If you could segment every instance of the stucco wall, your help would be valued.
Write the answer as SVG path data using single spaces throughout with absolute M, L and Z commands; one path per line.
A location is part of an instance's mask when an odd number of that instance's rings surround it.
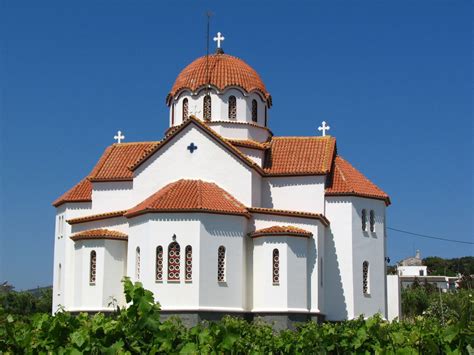
M 93 182 L 92 199 L 92 209 L 91 214 L 97 214 L 107 212 L 131 208 L 133 183 L 132 181 L 120 181 L 116 182 Z

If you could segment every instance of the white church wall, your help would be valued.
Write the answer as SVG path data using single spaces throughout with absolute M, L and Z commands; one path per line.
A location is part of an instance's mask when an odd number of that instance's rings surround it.
M 399 276 L 427 276 L 427 266 L 406 266 L 400 265 L 398 266 L 397 267 L 397 272 Z
M 385 205 L 384 201 L 356 197 L 352 197 L 352 222 L 353 271 L 354 313 L 354 318 L 362 314 L 367 317 L 380 313 L 384 318 L 386 315 L 386 293 L 385 248 L 385 231 L 384 227 Z M 363 277 L 362 266 L 364 261 L 369 261 L 369 292 L 364 295 L 363 288 Z M 367 231 L 362 230 L 361 212 L 364 208 L 367 212 Z M 372 209 L 375 213 L 375 231 L 371 233 L 370 228 L 369 214 Z
M 387 320 L 392 321 L 396 318 L 400 319 L 401 313 L 401 300 L 400 289 L 401 289 L 399 277 L 398 275 L 387 275 Z
M 201 226 L 199 264 L 200 275 L 199 286 L 199 301 L 200 309 L 207 310 L 219 310 L 244 311 L 246 306 L 246 254 L 246 249 L 247 237 L 246 233 L 247 225 L 247 218 L 239 216 L 208 214 L 201 214 L 199 218 L 202 222 Z M 218 274 L 218 250 L 220 246 L 224 246 L 226 250 L 225 261 L 225 282 L 219 282 L 217 278 Z
M 215 142 L 192 124 L 182 132 L 145 162 L 135 171 L 133 204 L 137 204 L 169 183 L 182 179 L 200 179 L 206 181 L 214 182 L 228 192 L 245 205 L 250 205 L 252 201 L 252 169 L 246 165 L 236 157 Z M 198 148 L 191 154 L 187 148 L 193 142 Z
M 133 188 L 133 181 L 109 181 L 107 182 L 93 182 L 92 199 L 92 214 L 97 214 L 107 212 L 127 209 L 131 207 Z
M 271 177 L 263 178 L 262 183 L 262 207 L 288 210 L 312 212 L 324 214 L 324 198 L 325 176 L 297 176 L 293 177 Z
M 71 233 L 71 227 L 66 221 L 73 218 L 81 217 L 90 213 L 91 209 L 91 203 L 87 202 L 80 203 L 67 203 L 60 206 L 56 209 L 56 228 L 54 248 L 53 291 L 53 302 L 52 313 L 56 312 L 60 306 L 69 309 L 72 305 L 74 293 L 74 283 L 72 278 L 66 275 L 74 275 L 74 242 L 70 239 Z
M 117 306 L 125 306 L 126 304 L 123 287 L 122 280 L 126 274 L 127 260 L 127 241 L 104 240 L 104 261 L 103 290 L 102 307 L 107 308 L 113 308 Z
M 247 140 L 254 140 L 262 143 L 267 141 L 271 135 L 271 134 L 267 129 L 260 126 L 256 126 L 251 124 L 240 124 L 237 122 L 230 121 L 226 122 L 211 122 L 213 121 L 207 123 L 210 127 L 220 135 L 228 139 Z
M 71 234 L 79 233 L 80 232 L 95 229 L 107 229 L 124 233 L 128 235 L 129 227 L 128 220 L 124 217 L 113 217 L 115 218 L 110 218 L 99 220 L 80 223 L 74 224 L 71 227 Z
M 308 283 L 308 260 L 307 260 L 309 248 L 313 239 L 309 238 L 295 237 L 286 237 L 287 241 L 286 245 L 287 251 L 287 263 L 288 305 L 288 310 L 291 312 L 305 312 L 309 311 L 308 293 L 307 287 L 311 287 Z
M 265 154 L 266 153 L 262 150 L 237 146 L 235 147 L 256 163 L 261 167 L 262 167 Z
M 330 222 L 330 227 L 326 230 L 325 245 L 325 249 L 323 263 L 324 274 L 323 281 L 323 290 L 325 293 L 325 302 L 322 311 L 328 320 L 334 321 L 354 318 L 353 279 L 352 232 L 352 204 L 350 198 L 344 197 L 328 196 L 326 199 L 326 216 Z

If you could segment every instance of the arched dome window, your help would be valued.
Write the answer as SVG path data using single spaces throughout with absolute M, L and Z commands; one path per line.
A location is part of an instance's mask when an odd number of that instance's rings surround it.
M 374 210 L 370 210 L 369 217 L 370 226 L 370 230 L 371 232 L 375 232 L 375 215 Z
M 136 250 L 135 268 L 135 276 L 138 281 L 140 278 L 140 266 L 141 268 L 140 262 L 141 264 L 140 255 L 140 247 L 137 247 Z
M 369 294 L 370 290 L 369 285 L 369 263 L 368 261 L 364 261 L 363 264 L 363 287 L 363 293 L 365 294 Z
M 189 244 L 185 249 L 185 280 L 187 281 L 191 281 L 192 279 L 192 248 Z
M 182 120 L 183 122 L 188 119 L 189 115 L 188 104 L 188 98 L 184 98 L 182 104 Z
M 272 275 L 273 285 L 279 285 L 280 278 L 279 277 L 279 251 L 278 249 L 274 249 L 272 255 L 272 260 L 273 264 L 272 265 Z
M 365 209 L 363 209 L 361 213 L 361 223 L 362 231 L 367 231 L 367 214 Z
M 163 248 L 162 246 L 158 246 L 156 249 L 156 281 L 162 281 L 163 279 Z
M 168 280 L 173 281 L 179 281 L 180 277 L 180 247 L 178 243 L 176 242 L 171 242 L 168 248 Z
M 203 105 L 203 112 L 204 116 L 203 116 L 205 120 L 211 120 L 211 99 L 210 95 L 206 95 L 204 96 Z
M 268 115 L 268 109 L 266 105 L 265 107 L 265 114 L 264 118 L 265 122 L 264 123 L 265 127 L 267 127 Z
M 89 277 L 89 281 L 91 285 L 95 285 L 96 281 L 96 252 L 94 249 L 90 254 L 90 264 Z
M 228 118 L 231 119 L 236 119 L 237 115 L 236 114 L 237 107 L 236 109 L 236 97 L 234 96 L 230 96 L 228 100 Z
M 220 246 L 218 249 L 218 274 L 217 276 L 218 282 L 225 282 L 225 267 L 226 249 L 224 246 Z
M 257 122 L 258 120 L 258 105 L 256 99 L 252 100 L 252 110 L 251 112 L 252 116 L 252 120 L 253 122 Z

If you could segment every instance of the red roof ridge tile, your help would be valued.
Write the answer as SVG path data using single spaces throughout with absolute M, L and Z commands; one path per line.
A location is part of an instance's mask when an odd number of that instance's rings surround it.
M 127 210 L 120 210 L 118 211 L 114 211 L 97 214 L 80 217 L 69 219 L 65 221 L 70 224 L 70 225 L 87 222 L 100 220 L 119 217 L 123 216 L 126 211 Z
M 281 226 L 277 225 L 257 230 L 249 234 L 251 237 L 272 236 L 296 236 L 308 238 L 312 237 L 313 233 L 309 231 L 305 230 L 301 228 L 289 225 L 287 226 Z
M 247 210 L 252 213 L 256 213 L 276 215 L 287 216 L 292 216 L 306 218 L 315 219 L 319 219 L 325 226 L 329 226 L 330 222 L 324 215 L 320 213 L 301 211 L 286 210 L 270 208 L 256 207 L 247 207 Z
M 94 229 L 92 230 L 88 230 L 80 232 L 74 234 L 70 237 L 73 241 L 84 240 L 109 239 L 114 240 L 128 241 L 128 238 L 127 234 L 117 231 L 105 229 Z

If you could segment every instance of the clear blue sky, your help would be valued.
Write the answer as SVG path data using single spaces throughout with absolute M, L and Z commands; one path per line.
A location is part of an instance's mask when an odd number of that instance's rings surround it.
M 118 129 L 125 133 L 127 141 L 160 140 L 167 126 L 168 116 L 165 98 L 179 71 L 195 58 L 205 53 L 205 11 L 210 9 L 215 13 L 211 27 L 212 34 L 221 31 L 226 38 L 224 48 L 227 53 L 243 58 L 260 73 L 273 97 L 274 105 L 270 111 L 270 125 L 276 135 L 316 135 L 321 120 L 327 120 L 337 141 L 339 153 L 391 195 L 392 203 L 388 210 L 388 226 L 421 233 L 473 242 L 473 207 L 472 42 L 472 2 L 467 0 L 449 1 L 233 1 L 12 1 L 0 0 L 1 70 L 1 142 L 0 281 L 7 280 L 19 289 L 51 284 L 53 255 L 54 209 L 50 203 L 89 172 Z M 388 254 L 393 262 L 411 254 L 419 247 L 423 256 L 436 255 L 447 257 L 473 255 L 473 246 L 410 237 L 389 231 Z

